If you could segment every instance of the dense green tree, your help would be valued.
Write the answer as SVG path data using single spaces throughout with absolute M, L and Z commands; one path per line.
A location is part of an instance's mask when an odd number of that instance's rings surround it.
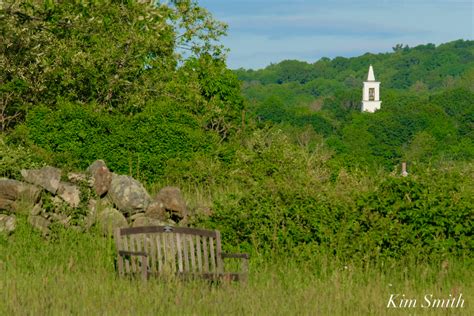
M 183 103 L 195 103 L 200 91 L 176 71 L 183 59 L 190 56 L 196 58 L 206 54 L 216 59 L 223 59 L 223 48 L 216 40 L 225 33 L 226 26 L 212 18 L 210 14 L 191 0 L 170 1 L 168 5 L 161 4 L 155 5 L 142 1 L 107 0 L 103 1 L 53 1 L 32 0 L 28 1 L 5 1 L 0 9 L 0 85 L 1 97 L 0 104 L 1 114 L 0 121 L 2 130 L 23 119 L 28 109 L 37 104 L 44 104 L 53 109 L 59 99 L 83 103 L 94 102 L 98 108 L 127 114 L 140 112 L 149 99 L 170 99 L 179 100 Z

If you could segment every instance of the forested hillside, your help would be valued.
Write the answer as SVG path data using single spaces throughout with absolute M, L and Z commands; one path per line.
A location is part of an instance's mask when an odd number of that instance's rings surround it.
M 413 163 L 426 162 L 438 159 L 459 160 L 469 160 L 473 158 L 474 102 L 474 41 L 458 40 L 437 46 L 430 44 L 410 48 L 399 44 L 394 47 L 394 52 L 382 54 L 368 54 L 352 58 L 337 57 L 333 59 L 323 58 L 313 64 L 292 60 L 283 61 L 260 70 L 235 70 L 236 75 L 243 81 L 243 92 L 249 102 L 249 108 L 258 121 L 278 123 L 289 128 L 309 126 L 317 133 L 325 137 L 327 143 L 337 154 L 342 164 L 347 166 L 356 164 L 376 164 L 391 168 L 403 159 Z M 374 66 L 377 80 L 382 82 L 381 94 L 382 110 L 374 114 L 360 114 L 362 82 L 367 78 L 367 71 L 370 64 Z
M 226 67 L 224 50 L 219 41 L 227 28 L 193 1 L 172 1 L 167 5 L 151 6 L 140 1 L 38 1 L 12 2 L 1 10 L 0 71 L 1 115 L 0 176 L 20 179 L 20 170 L 49 164 L 70 171 L 83 170 L 97 159 L 104 159 L 112 171 L 130 175 L 146 183 L 151 191 L 166 185 L 182 187 L 194 216 L 191 224 L 222 230 L 226 247 L 248 251 L 262 260 L 292 254 L 296 260 L 308 261 L 322 255 L 350 262 L 378 262 L 382 260 L 406 258 L 441 260 L 449 256 L 466 257 L 473 246 L 473 189 L 472 185 L 474 149 L 474 42 L 459 40 L 436 47 L 430 44 L 411 48 L 398 45 L 393 53 L 346 58 L 322 59 L 313 64 L 295 61 L 285 61 L 257 71 L 230 70 Z M 373 114 L 360 112 L 361 89 L 369 64 L 373 64 L 377 79 L 382 81 L 382 110 Z M 410 176 L 402 179 L 399 168 L 401 161 L 408 162 Z
M 351 58 L 337 57 L 332 59 L 322 58 L 312 64 L 295 60 L 286 60 L 259 70 L 251 70 L 239 69 L 235 71 L 239 79 L 249 84 L 261 83 L 263 85 L 273 84 L 298 83 L 303 85 L 302 90 L 314 96 L 327 95 L 339 88 L 359 88 L 361 79 L 367 76 L 368 65 L 372 64 L 377 74 L 377 79 L 384 83 L 384 87 L 395 89 L 431 90 L 446 87 L 451 87 L 464 76 L 472 78 L 474 65 L 474 40 L 458 40 L 436 46 L 432 44 L 420 45 L 412 48 L 399 44 L 394 47 L 392 53 L 371 54 L 367 53 L 361 56 Z

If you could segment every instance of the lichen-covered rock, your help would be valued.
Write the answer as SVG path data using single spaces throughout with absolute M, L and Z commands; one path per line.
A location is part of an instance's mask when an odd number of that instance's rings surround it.
M 71 172 L 69 173 L 68 173 L 67 177 L 70 182 L 75 184 L 88 183 L 89 181 L 89 177 L 82 173 L 75 173 Z
M 169 213 L 170 218 L 176 221 L 179 221 L 187 218 L 188 212 L 185 200 L 184 199 L 179 188 L 175 187 L 163 187 L 158 193 L 153 201 L 154 205 L 155 203 Z
M 67 183 L 65 182 L 61 182 L 57 192 L 58 196 L 59 196 L 70 206 L 74 208 L 78 207 L 80 203 L 80 191 L 78 187 L 72 184 Z
M 85 229 L 90 229 L 95 222 L 96 222 L 97 216 L 97 209 L 98 201 L 94 199 L 90 199 L 88 203 L 88 207 L 86 216 L 84 220 L 84 225 Z
M 14 231 L 16 227 L 16 217 L 13 215 L 0 214 L 0 233 L 6 233 L 8 234 Z
M 106 209 L 107 208 L 113 208 L 112 205 L 111 201 L 107 198 L 102 198 L 104 199 L 93 199 L 89 200 L 88 205 L 87 212 L 86 216 L 84 220 L 84 228 L 86 229 L 90 229 L 97 221 L 98 213 L 102 210 Z
M 54 222 L 58 223 L 67 228 L 71 225 L 70 224 L 71 217 L 64 214 L 59 213 L 51 213 L 49 219 L 52 220 Z
M 36 204 L 35 204 L 33 208 L 32 207 L 29 214 L 34 216 L 35 215 L 41 215 L 39 214 L 44 213 L 44 211 L 40 203 Z
M 108 168 L 103 160 L 96 160 L 88 167 L 87 171 L 91 176 L 93 180 L 93 188 L 98 197 L 102 196 L 108 192 L 110 188 L 112 179 L 112 174 Z
M 140 212 L 144 212 L 150 203 L 150 197 L 143 185 L 131 177 L 122 175 L 113 174 L 110 188 L 108 195 L 116 207 L 123 213 L 128 215 L 132 215 Z
M 19 181 L 4 178 L 0 178 L 0 209 L 1 209 L 13 212 L 18 212 L 22 207 L 27 208 L 31 208 L 38 200 L 41 190 L 39 187 Z
M 123 214 L 119 211 L 113 208 L 106 208 L 100 212 L 97 216 L 97 223 L 101 230 L 105 235 L 109 235 L 113 233 L 116 228 L 121 228 L 128 227 L 128 223 Z
M 47 166 L 40 169 L 36 169 L 26 170 L 25 169 L 21 170 L 21 174 L 26 182 L 37 185 L 41 187 L 54 194 L 56 193 L 60 185 L 61 171 L 60 169 L 49 166 Z
M 154 218 L 150 218 L 146 216 L 142 213 L 138 213 L 140 214 L 136 214 L 136 216 L 132 216 L 131 221 L 132 219 L 132 227 L 151 226 L 162 226 L 169 225 L 169 223 Z
M 48 219 L 43 218 L 42 216 L 36 215 L 31 215 L 28 217 L 28 221 L 32 227 L 38 230 L 44 234 L 42 235 L 46 235 L 50 233 L 49 227 L 51 223 Z
M 150 203 L 145 212 L 145 214 L 147 217 L 159 220 L 163 220 L 167 219 L 165 214 L 166 212 L 161 201 L 157 201 L 155 200 Z

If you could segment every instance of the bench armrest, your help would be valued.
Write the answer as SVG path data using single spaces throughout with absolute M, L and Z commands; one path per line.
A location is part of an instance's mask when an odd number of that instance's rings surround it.
M 148 255 L 146 252 L 142 251 L 129 251 L 121 250 L 117 252 L 120 257 L 129 256 L 139 256 L 141 261 L 141 270 L 142 278 L 147 281 L 148 275 L 148 261 L 147 259 Z M 123 272 L 123 263 L 122 258 L 120 258 L 119 263 L 119 270 Z
M 222 260 L 228 258 L 240 259 L 242 260 L 241 273 L 242 277 L 242 281 L 245 282 L 247 281 L 248 268 L 249 254 L 244 253 L 240 254 L 234 253 L 221 253 L 221 258 Z

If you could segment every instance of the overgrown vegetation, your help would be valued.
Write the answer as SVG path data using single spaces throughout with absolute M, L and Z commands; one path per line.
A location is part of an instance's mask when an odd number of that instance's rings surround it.
M 196 216 L 192 224 L 222 230 L 225 249 L 251 252 L 252 272 L 248 287 L 203 288 L 202 284 L 143 284 L 116 279 L 112 242 L 93 233 L 82 234 L 57 228 L 47 241 L 29 230 L 22 216 L 16 233 L 0 238 L 0 271 L 5 305 L 0 305 L 0 313 L 79 313 L 115 313 L 180 311 L 206 313 L 270 313 L 276 301 L 282 314 L 292 312 L 384 314 L 389 282 L 399 290 L 418 295 L 428 289 L 441 295 L 454 289 L 472 294 L 471 253 L 473 249 L 474 139 L 473 42 L 459 40 L 436 47 L 432 44 L 411 48 L 396 46 L 395 53 L 320 60 L 312 65 L 289 60 L 258 71 L 226 69 L 224 51 L 218 41 L 226 27 L 193 1 L 170 1 L 168 5 L 151 6 L 137 1 L 5 1 L 1 10 L 0 71 L 0 176 L 20 179 L 20 170 L 50 164 L 68 170 L 83 170 L 94 160 L 103 158 L 113 172 L 132 175 L 146 183 L 151 193 L 164 185 L 179 185 Z M 372 114 L 359 112 L 360 86 L 370 62 L 382 84 L 382 110 Z M 399 162 L 408 161 L 409 177 L 400 177 Z M 162 294 L 164 304 L 156 305 L 156 295 L 143 295 L 156 291 Z M 29 306 L 24 303 L 36 293 L 45 294 Z M 54 279 L 67 289 L 60 293 L 51 285 Z M 219 310 L 219 301 L 229 302 L 229 310 Z M 57 302 L 45 296 L 53 290 Z
M 59 229 L 53 231 L 49 240 L 45 240 L 39 233 L 33 232 L 26 223 L 22 222 L 13 236 L 8 239 L 0 235 L 0 278 L 1 294 L 0 313 L 7 315 L 38 314 L 109 314 L 120 315 L 165 314 L 178 315 L 187 314 L 210 315 L 231 314 L 286 315 L 290 314 L 353 315 L 379 315 L 389 313 L 396 315 L 406 315 L 406 309 L 387 309 L 388 298 L 394 293 L 403 293 L 408 297 L 417 299 L 420 305 L 427 293 L 440 298 L 449 298 L 448 293 L 456 295 L 462 294 L 466 302 L 463 309 L 417 308 L 413 311 L 426 312 L 430 315 L 447 315 L 472 314 L 472 306 L 467 300 L 473 294 L 472 266 L 453 258 L 448 258 L 441 267 L 436 263 L 417 264 L 407 258 L 397 264 L 375 265 L 353 265 L 342 262 L 335 262 L 332 257 L 318 256 L 304 264 L 297 264 L 291 260 L 269 261 L 256 257 L 250 261 L 251 274 L 247 285 L 235 284 L 210 285 L 202 282 L 187 282 L 150 280 L 146 283 L 141 280 L 118 279 L 114 267 L 113 241 L 93 233 L 81 233 Z

